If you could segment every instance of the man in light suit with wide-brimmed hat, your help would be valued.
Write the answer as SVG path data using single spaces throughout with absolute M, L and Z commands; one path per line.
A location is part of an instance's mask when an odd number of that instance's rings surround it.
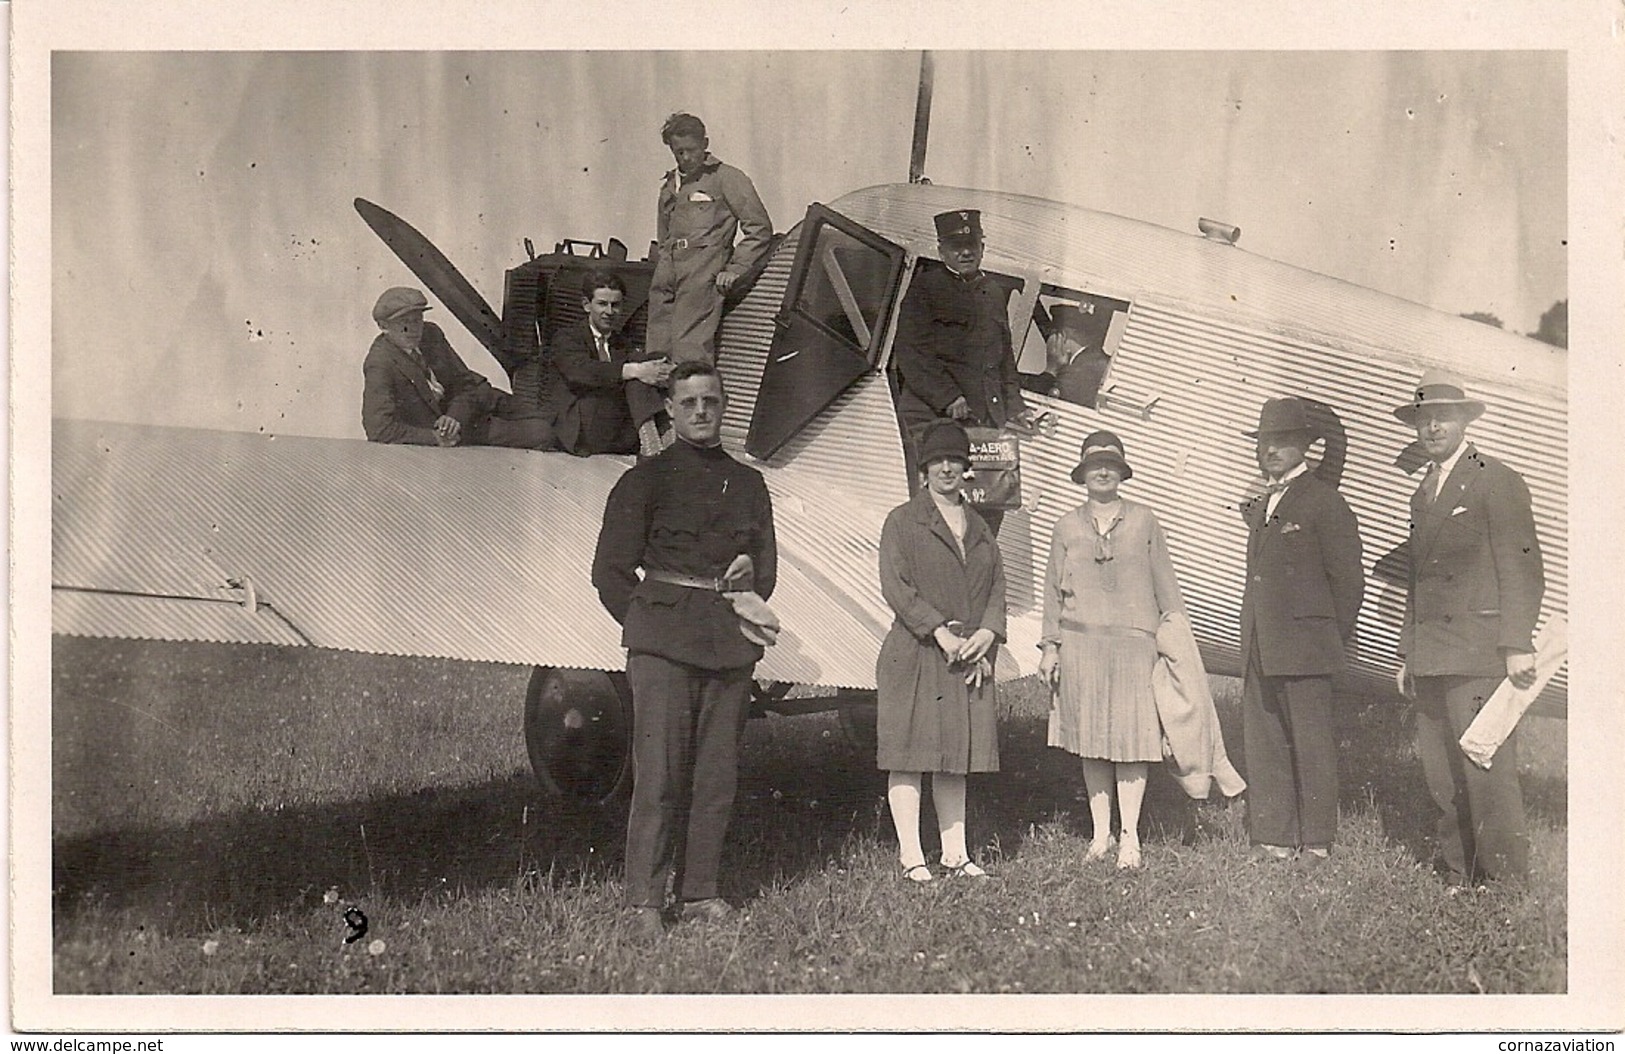
M 1525 689 L 1535 680 L 1535 651 L 1532 640 L 1544 589 L 1543 563 L 1527 486 L 1519 473 L 1465 441 L 1466 427 L 1485 412 L 1485 403 L 1468 397 L 1459 378 L 1441 370 L 1428 370 L 1414 389 L 1412 399 L 1394 410 L 1395 417 L 1413 427 L 1429 462 L 1423 481 L 1411 499 L 1410 558 L 1406 613 L 1399 644 L 1401 691 L 1416 701 L 1418 748 L 1428 785 L 1438 811 L 1438 866 L 1449 885 L 1469 887 L 1486 877 L 1522 883 L 1528 869 L 1528 845 L 1517 768 L 1515 733 L 1505 741 L 1490 770 L 1472 765 L 1457 745 L 1462 734 L 1503 679 Z

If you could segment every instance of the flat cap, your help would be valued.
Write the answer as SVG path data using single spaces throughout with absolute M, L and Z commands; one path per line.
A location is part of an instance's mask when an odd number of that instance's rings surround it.
M 377 323 L 387 322 L 409 312 L 429 310 L 430 306 L 422 292 L 416 288 L 404 287 L 392 287 L 380 295 L 371 313 Z

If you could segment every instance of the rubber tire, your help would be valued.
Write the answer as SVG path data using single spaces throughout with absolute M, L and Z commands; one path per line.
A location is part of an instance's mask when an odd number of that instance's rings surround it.
M 622 672 L 535 667 L 528 684 L 524 712 L 524 731 L 527 750 L 535 778 L 545 796 L 592 805 L 603 804 L 624 796 L 630 789 L 632 774 L 631 750 L 632 712 L 629 687 Z
M 876 756 L 878 743 L 878 713 L 876 693 L 872 690 L 842 689 L 837 692 L 837 714 L 841 729 L 848 742 L 871 760 Z

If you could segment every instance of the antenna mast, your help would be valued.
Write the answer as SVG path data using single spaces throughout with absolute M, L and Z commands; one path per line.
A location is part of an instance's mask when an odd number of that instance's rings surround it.
M 933 60 L 930 51 L 922 51 L 909 174 L 909 183 L 930 183 L 923 175 L 931 111 L 933 75 Z

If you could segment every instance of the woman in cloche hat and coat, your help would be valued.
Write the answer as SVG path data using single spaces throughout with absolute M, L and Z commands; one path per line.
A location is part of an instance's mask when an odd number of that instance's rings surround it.
M 1162 732 L 1152 688 L 1152 672 L 1158 657 L 1156 633 L 1164 615 L 1185 609 L 1162 529 L 1149 507 L 1120 497 L 1119 484 L 1133 477 L 1119 437 L 1105 430 L 1087 436 L 1071 479 L 1087 488 L 1087 501 L 1058 520 L 1053 532 L 1044 591 L 1041 672 L 1054 690 L 1047 742 L 1081 756 L 1094 833 L 1085 859 L 1102 859 L 1109 850 L 1112 801 L 1115 792 L 1122 823 L 1116 866 L 1125 870 L 1142 866 L 1138 824 L 1149 762 L 1162 760 Z
M 919 829 L 922 774 L 932 773 L 931 791 L 940 831 L 942 867 L 953 877 L 987 877 L 966 851 L 966 773 L 998 771 L 993 664 L 997 645 L 1005 639 L 1005 579 L 998 547 L 989 526 L 963 497 L 962 486 L 970 462 L 968 436 L 958 424 L 943 419 L 926 426 L 919 437 L 923 484 L 913 498 L 888 514 L 880 539 L 879 568 L 883 597 L 897 615 L 877 658 L 878 767 L 888 772 L 888 800 L 897 833 L 904 878 L 917 882 L 933 881 L 933 871 L 925 861 Z

